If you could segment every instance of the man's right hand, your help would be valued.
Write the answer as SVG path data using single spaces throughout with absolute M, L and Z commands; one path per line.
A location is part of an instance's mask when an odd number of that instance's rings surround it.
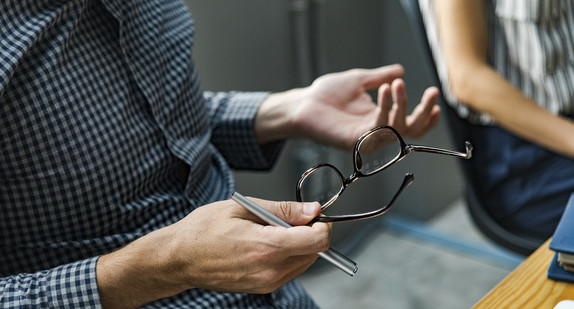
M 328 250 L 331 234 L 331 225 L 323 223 L 306 224 L 320 213 L 319 203 L 274 202 L 257 199 L 251 199 L 295 227 L 286 228 L 267 225 L 241 206 L 230 200 L 213 203 L 199 208 L 177 223 L 153 232 L 114 252 L 99 258 L 97 266 L 97 276 L 101 301 L 105 308 L 131 308 L 193 288 L 199 288 L 227 292 L 266 293 L 273 291 L 305 271 L 317 259 L 317 253 Z

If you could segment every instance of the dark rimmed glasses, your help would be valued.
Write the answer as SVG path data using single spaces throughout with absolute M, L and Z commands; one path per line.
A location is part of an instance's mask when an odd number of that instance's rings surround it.
M 472 154 L 472 146 L 469 141 L 465 142 L 466 153 L 432 147 L 406 144 L 397 131 L 389 126 L 379 126 L 363 134 L 356 142 L 353 153 L 354 173 L 345 179 L 341 172 L 331 164 L 323 163 L 315 166 L 303 173 L 297 185 L 296 192 L 297 202 L 320 202 L 322 211 L 330 206 L 342 193 L 349 185 L 361 177 L 371 176 L 389 167 L 414 151 L 447 155 L 470 159 Z M 327 216 L 323 215 L 315 218 L 312 222 L 336 222 L 365 219 L 378 216 L 388 211 L 406 187 L 414 181 L 414 175 L 406 174 L 401 185 L 389 203 L 375 210 L 358 214 Z

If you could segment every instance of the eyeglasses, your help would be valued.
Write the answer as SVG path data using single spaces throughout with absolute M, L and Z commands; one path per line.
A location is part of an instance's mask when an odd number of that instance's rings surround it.
M 356 142 L 353 153 L 354 171 L 352 175 L 345 179 L 340 171 L 332 165 L 327 163 L 319 164 L 304 172 L 297 184 L 296 197 L 298 202 L 320 202 L 322 211 L 330 206 L 342 193 L 349 185 L 361 177 L 371 176 L 387 168 L 393 164 L 401 160 L 413 151 L 424 152 L 453 156 L 470 159 L 472 154 L 472 146 L 469 141 L 465 142 L 466 153 L 431 147 L 406 144 L 397 131 L 389 126 L 379 126 L 363 134 Z M 389 203 L 378 209 L 364 213 L 347 215 L 325 216 L 316 217 L 312 222 L 336 222 L 365 219 L 375 217 L 387 212 L 405 189 L 414 181 L 414 175 L 409 173 L 405 176 L 401 185 Z

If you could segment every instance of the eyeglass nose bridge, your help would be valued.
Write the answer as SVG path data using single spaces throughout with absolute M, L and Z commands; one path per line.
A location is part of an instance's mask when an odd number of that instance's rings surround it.
M 346 187 L 351 184 L 358 180 L 360 177 L 359 173 L 360 172 L 356 171 L 355 172 L 343 181 L 343 186 Z
M 341 178 L 341 187 L 338 193 L 329 200 L 328 202 L 321 206 L 321 210 L 323 210 L 327 208 L 334 203 L 347 187 L 359 179 L 361 175 L 358 171 L 353 172 L 348 178 Z M 333 167 L 338 172 L 341 177 L 342 175 L 333 165 L 332 169 Z

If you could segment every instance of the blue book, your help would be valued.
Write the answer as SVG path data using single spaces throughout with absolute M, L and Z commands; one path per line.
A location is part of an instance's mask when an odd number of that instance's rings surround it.
M 548 277 L 552 279 L 563 281 L 574 282 L 574 192 L 570 197 L 566 207 L 557 227 L 550 243 L 548 247 L 556 252 L 548 270 Z

